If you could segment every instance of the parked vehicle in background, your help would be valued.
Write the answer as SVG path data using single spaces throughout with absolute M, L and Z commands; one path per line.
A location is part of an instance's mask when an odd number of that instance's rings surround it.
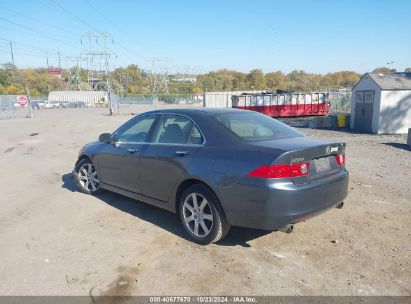
M 169 210 L 178 214 L 185 229 L 192 239 L 201 244 L 216 242 L 227 234 L 231 225 L 269 230 L 284 229 L 291 231 L 295 223 L 305 220 L 333 206 L 341 206 L 348 193 L 348 172 L 345 167 L 345 143 L 337 141 L 311 138 L 276 120 L 256 112 L 232 109 L 202 109 L 159 110 L 148 112 L 134 117 L 111 134 L 107 133 L 100 135 L 99 141 L 90 143 L 81 149 L 73 173 L 77 185 L 85 193 L 96 194 L 105 189 Z
M 85 102 L 79 101 L 77 102 L 70 102 L 68 106 L 68 107 L 73 108 L 85 108 L 87 107 Z
M 45 102 L 42 100 L 31 100 L 30 103 L 33 109 L 43 109 L 45 106 Z
M 69 108 L 71 103 L 67 101 L 63 102 L 60 102 L 59 105 L 60 108 Z
M 61 103 L 57 101 L 50 101 L 48 100 L 44 102 L 44 108 L 49 109 L 54 109 L 59 108 L 61 107 Z

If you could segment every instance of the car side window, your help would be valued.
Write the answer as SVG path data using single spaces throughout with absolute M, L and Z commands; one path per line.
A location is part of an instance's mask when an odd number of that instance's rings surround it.
M 162 143 L 183 144 L 187 143 L 189 138 L 192 134 L 192 130 L 194 125 L 192 121 L 186 117 L 177 115 L 167 115 L 162 118 L 159 125 L 157 132 L 154 138 L 154 143 Z
M 152 127 L 156 117 L 154 114 L 149 116 L 144 116 L 137 119 L 129 125 L 125 126 L 125 128 L 121 130 L 117 133 L 115 137 L 115 141 L 120 142 L 148 142 L 148 136 L 149 132 Z
M 193 126 L 190 136 L 188 140 L 188 144 L 202 144 L 203 142 L 203 138 L 200 132 L 196 126 Z

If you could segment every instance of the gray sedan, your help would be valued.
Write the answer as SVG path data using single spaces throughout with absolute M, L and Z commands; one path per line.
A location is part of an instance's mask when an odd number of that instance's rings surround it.
M 160 110 L 147 112 L 131 119 L 111 134 L 107 133 L 100 135 L 99 141 L 89 143 L 81 149 L 73 173 L 77 184 L 83 192 L 94 195 L 105 189 L 160 207 L 178 214 L 186 231 L 195 242 L 202 244 L 215 242 L 226 236 L 231 225 L 269 230 L 285 230 L 290 232 L 295 224 L 332 207 L 341 207 L 348 192 L 348 173 L 345 167 L 345 143 L 308 137 L 296 130 L 270 117 L 254 112 L 231 109 L 199 109 Z

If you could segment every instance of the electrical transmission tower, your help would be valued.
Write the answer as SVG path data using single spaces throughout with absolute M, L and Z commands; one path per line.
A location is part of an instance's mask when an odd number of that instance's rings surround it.
M 81 90 L 81 86 L 82 82 L 80 73 L 81 69 L 81 65 L 78 63 L 82 61 L 82 59 L 79 55 L 79 57 L 67 57 L 65 58 L 67 63 L 67 86 L 68 90 Z
M 88 75 L 88 85 L 93 90 L 103 90 L 107 92 L 108 98 L 110 115 L 112 115 L 113 110 L 110 97 L 111 91 L 111 85 L 109 77 L 109 60 L 114 54 L 108 49 L 108 43 L 114 44 L 112 37 L 107 33 L 89 32 L 82 36 L 81 43 L 85 45 L 87 50 L 86 56 Z
M 151 98 L 155 108 L 157 107 L 158 97 L 161 94 L 167 96 L 171 95 L 169 94 L 168 81 L 169 81 L 168 66 L 170 59 L 166 58 L 153 58 L 145 60 L 150 64 L 151 85 L 152 87 L 152 94 Z
M 95 90 L 99 90 L 104 89 L 108 91 L 109 87 L 108 75 L 109 69 L 109 60 L 113 54 L 108 48 L 108 43 L 114 43 L 110 35 L 106 33 L 88 32 L 82 36 L 81 43 L 86 46 L 87 51 L 86 56 L 88 75 L 88 83 L 91 89 Z

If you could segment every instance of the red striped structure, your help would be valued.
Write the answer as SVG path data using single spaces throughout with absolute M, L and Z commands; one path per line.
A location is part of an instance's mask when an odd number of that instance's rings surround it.
M 291 94 L 254 94 L 234 95 L 232 98 L 232 104 L 233 108 L 243 109 L 255 111 L 262 113 L 271 117 L 287 117 L 310 116 L 323 116 L 328 114 L 329 110 L 328 93 L 295 93 Z

